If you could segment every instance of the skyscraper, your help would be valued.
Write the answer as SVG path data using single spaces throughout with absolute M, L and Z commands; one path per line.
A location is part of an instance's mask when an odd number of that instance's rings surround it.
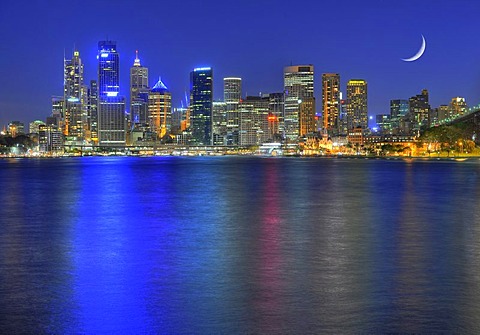
M 310 132 L 315 131 L 315 110 L 314 87 L 314 69 L 313 65 L 297 65 L 295 66 L 289 66 L 284 68 L 284 81 L 285 103 L 284 121 L 285 133 L 287 139 L 293 140 Z
M 125 119 L 125 98 L 119 95 L 119 56 L 116 47 L 116 42 L 112 41 L 100 41 L 98 45 L 98 126 L 99 144 L 106 146 L 125 145 L 125 130 L 126 126 Z
M 322 95 L 323 117 L 323 128 L 331 133 L 334 129 L 336 133 L 339 126 L 340 106 L 340 78 L 339 74 L 335 73 L 323 73 L 322 76 Z
M 234 77 L 228 77 L 224 79 L 224 98 L 227 121 L 227 139 L 226 143 L 230 145 L 234 145 L 239 143 L 239 104 L 241 100 L 242 96 L 242 79 Z
M 212 136 L 213 140 L 212 145 L 224 145 L 227 133 L 227 122 L 226 107 L 226 103 L 222 101 L 213 101 L 212 118 Z
M 88 104 L 87 111 L 88 123 L 88 127 L 90 135 L 90 139 L 94 144 L 98 144 L 98 89 L 97 80 L 90 80 L 90 86 L 88 90 Z
M 148 78 L 148 68 L 141 65 L 137 49 L 136 56 L 133 66 L 130 70 L 130 120 L 132 127 L 136 124 L 144 124 L 148 123 L 147 117 L 148 111 L 148 95 L 149 91 Z
M 171 93 L 163 82 L 162 82 L 160 77 L 157 82 L 149 93 L 148 96 L 148 116 L 150 128 L 156 135 L 156 137 L 160 139 L 170 133 L 171 127 L 172 108 Z
M 269 94 L 261 97 L 253 96 L 247 96 L 245 100 L 241 102 L 239 106 L 240 120 L 240 131 L 239 144 L 243 146 L 254 145 L 259 145 L 266 141 L 269 137 L 268 126 L 268 121 L 270 98 Z
M 268 124 L 268 138 L 272 141 L 281 141 L 285 139 L 284 116 L 284 103 L 285 95 L 282 91 L 281 93 L 270 93 L 269 97 L 270 99 L 269 105 Z
M 84 68 L 78 51 L 74 51 L 72 59 L 68 60 L 64 58 L 64 110 L 63 114 L 64 120 L 64 135 L 73 140 L 81 140 L 84 136 L 84 125 L 86 122 L 86 107 L 84 103 L 84 98 L 86 94 L 83 87 L 83 76 Z
M 190 107 L 190 126 L 191 128 L 193 141 L 198 144 L 211 145 L 212 143 L 212 119 L 213 97 L 213 72 L 211 67 L 204 67 L 202 68 L 195 68 L 190 75 L 190 90 L 191 94 Z
M 352 129 L 360 126 L 363 130 L 368 128 L 368 116 L 367 93 L 367 82 L 362 79 L 353 79 L 348 81 L 347 86 L 347 109 L 348 129 Z

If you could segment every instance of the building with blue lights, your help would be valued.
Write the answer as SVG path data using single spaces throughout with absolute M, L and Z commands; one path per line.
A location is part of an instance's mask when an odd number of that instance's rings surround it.
M 136 125 L 146 125 L 148 122 L 148 96 L 149 92 L 148 77 L 148 68 L 141 65 L 138 55 L 138 51 L 136 51 L 136 57 L 133 65 L 130 70 L 130 121 L 132 129 Z
M 71 59 L 64 59 L 64 109 L 63 111 L 64 127 L 63 131 L 67 139 L 74 141 L 78 140 L 80 141 L 84 139 L 86 122 L 86 105 L 84 100 L 86 96 L 86 92 L 83 85 L 84 75 L 84 67 L 79 52 L 75 50 Z
M 97 108 L 99 145 L 104 146 L 112 146 L 125 145 L 126 131 L 125 98 L 119 95 L 119 55 L 116 49 L 116 42 L 112 41 L 100 41 L 98 45 L 98 110 Z
M 190 75 L 190 87 L 191 99 L 190 104 L 191 108 L 190 117 L 190 124 L 193 141 L 197 144 L 212 145 L 212 122 L 213 100 L 213 71 L 211 67 L 195 68 Z

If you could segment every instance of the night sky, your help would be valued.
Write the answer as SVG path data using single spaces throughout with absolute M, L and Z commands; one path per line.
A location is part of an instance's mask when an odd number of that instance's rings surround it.
M 223 98 L 222 77 L 239 76 L 243 78 L 244 95 L 282 91 L 284 66 L 303 63 L 315 65 L 317 108 L 320 112 L 321 90 L 320 81 L 322 72 L 339 72 L 343 92 L 349 78 L 362 78 L 368 81 L 369 115 L 389 113 L 389 99 L 409 98 L 425 88 L 429 89 L 432 108 L 448 103 L 453 96 L 465 96 L 468 106 L 480 104 L 480 3 L 474 0 L 468 1 L 409 0 L 333 1 L 298 0 L 294 1 L 228 1 L 222 0 L 198 1 L 130 1 L 116 0 L 76 1 L 36 1 L 2 0 L 0 10 L 0 126 L 16 119 L 27 123 L 36 119 L 44 120 L 51 112 L 51 95 L 62 95 L 64 49 L 69 59 L 75 44 L 85 65 L 85 82 L 96 78 L 97 41 L 108 38 L 116 41 L 120 56 L 121 94 L 128 96 L 129 74 L 137 48 L 143 65 L 149 68 L 151 87 L 159 75 L 172 92 L 174 106 L 178 106 L 189 84 L 189 72 L 197 66 L 212 66 L 214 70 L 214 99 Z M 427 40 L 426 52 L 417 62 L 408 63 L 400 60 L 415 55 L 421 44 L 421 33 Z

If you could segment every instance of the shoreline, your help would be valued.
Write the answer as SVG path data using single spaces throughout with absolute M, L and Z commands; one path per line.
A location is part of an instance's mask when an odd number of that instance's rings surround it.
M 366 160 L 370 159 L 393 160 L 416 161 L 459 161 L 459 162 L 475 160 L 480 160 L 480 155 L 458 156 L 439 156 L 435 157 L 415 156 L 388 156 L 366 155 L 302 155 L 298 154 L 282 155 L 275 156 L 271 155 L 245 153 L 237 154 L 202 154 L 186 153 L 184 154 L 162 154 L 158 155 L 152 154 L 138 154 L 134 155 L 122 154 L 96 155 L 70 155 L 44 156 L 22 155 L 0 156 L 0 159 L 56 159 L 75 158 L 98 157 L 120 157 L 137 158 L 170 157 L 195 158 L 202 157 L 246 157 L 269 158 L 293 158 L 316 159 L 357 159 Z

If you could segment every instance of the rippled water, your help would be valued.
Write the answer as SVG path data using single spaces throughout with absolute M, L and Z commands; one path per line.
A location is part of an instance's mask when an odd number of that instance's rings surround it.
M 480 333 L 480 239 L 479 186 L 480 160 L 462 162 L 344 159 L 264 158 L 242 157 L 169 157 L 163 158 L 87 157 L 83 158 L 28 160 L 0 160 L 0 333 L 209 333 L 380 333 L 384 332 L 431 333 Z

